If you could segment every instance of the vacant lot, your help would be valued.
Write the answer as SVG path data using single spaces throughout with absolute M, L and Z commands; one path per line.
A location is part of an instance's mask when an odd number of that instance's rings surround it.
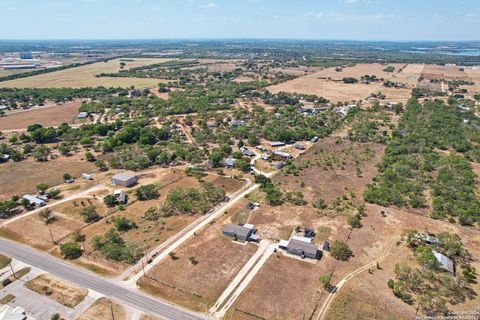
M 24 129 L 33 124 L 40 124 L 44 126 L 55 126 L 65 122 L 72 123 L 75 119 L 79 109 L 81 102 L 77 101 L 49 107 L 45 107 L 36 109 L 23 111 L 10 114 L 5 117 L 0 117 L 0 130 L 5 130 Z
M 0 184 L 0 200 L 7 199 L 14 195 L 22 195 L 26 193 L 35 192 L 35 186 L 39 183 L 46 183 L 51 186 L 57 185 L 63 182 L 63 174 L 67 172 L 75 177 L 79 177 L 81 173 L 90 171 L 95 169 L 95 165 L 89 162 L 77 160 L 73 158 L 61 158 L 56 160 L 45 162 L 36 162 L 30 159 L 19 162 L 11 162 L 5 163 L 0 166 L 0 181 L 9 182 Z
M 140 280 L 141 287 L 146 291 L 187 307 L 199 311 L 205 311 L 212 306 L 241 268 L 256 251 L 257 246 L 253 244 L 243 245 L 235 243 L 220 234 L 224 223 L 229 223 L 231 214 L 245 205 L 247 201 L 243 200 L 212 225 L 207 227 L 199 232 L 176 251 L 177 259 L 167 258 L 150 271 L 147 275 Z
M 375 75 L 378 79 L 382 78 L 389 81 L 406 83 L 409 87 L 413 87 L 417 81 L 423 67 L 422 65 L 412 65 L 392 64 L 395 68 L 395 72 L 389 73 L 382 70 L 388 65 L 374 64 L 357 64 L 357 65 L 345 68 L 339 72 L 335 71 L 335 68 L 329 68 L 267 88 L 272 92 L 281 92 L 311 94 L 322 96 L 333 102 L 339 102 L 356 100 L 365 98 L 372 93 L 383 92 L 386 96 L 386 100 L 390 100 L 403 102 L 407 100 L 411 90 L 399 89 L 388 89 L 382 86 L 382 82 L 378 82 L 367 84 L 358 83 L 354 84 L 346 84 L 341 81 L 344 77 L 352 77 L 358 80 L 365 75 Z
M 118 303 L 110 299 L 106 298 L 100 298 L 93 303 L 77 320 L 103 320 L 112 319 L 112 309 L 113 311 L 113 319 L 118 320 L 127 320 L 127 314 L 124 308 Z
M 435 79 L 440 80 L 468 80 L 468 76 L 466 72 L 462 70 L 457 66 L 451 66 L 445 65 L 447 66 L 435 65 L 426 65 L 423 71 L 423 75 L 426 80 L 431 80 Z
M 151 87 L 162 81 L 158 79 L 125 78 L 105 77 L 94 77 L 101 73 L 111 73 L 120 71 L 120 59 L 115 59 L 107 62 L 100 62 L 92 64 L 64 70 L 3 82 L 0 85 L 2 87 L 36 88 L 63 87 L 70 87 L 74 88 L 103 86 L 108 87 L 129 87 L 133 85 L 138 88 Z M 126 62 L 126 69 L 142 65 L 153 64 L 166 61 L 169 59 L 153 58 L 136 58 L 131 62 Z
M 31 280 L 24 285 L 29 289 L 40 294 L 47 296 L 61 304 L 66 306 L 72 308 L 82 302 L 85 297 L 88 293 L 88 290 L 83 288 L 72 285 L 73 284 L 66 283 L 62 280 L 47 274 L 43 274 Z

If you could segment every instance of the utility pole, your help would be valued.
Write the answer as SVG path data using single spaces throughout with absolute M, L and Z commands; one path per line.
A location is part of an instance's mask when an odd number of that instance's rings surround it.
M 51 238 L 51 240 L 54 245 L 56 245 L 56 242 L 55 241 L 50 227 L 49 226 L 49 231 Z
M 113 303 L 111 299 L 110 301 L 110 308 L 111 312 L 112 320 L 115 320 L 114 316 Z
M 11 263 L 11 262 L 10 260 L 9 265 L 10 266 L 13 276 L 15 277 L 13 278 L 17 278 Z

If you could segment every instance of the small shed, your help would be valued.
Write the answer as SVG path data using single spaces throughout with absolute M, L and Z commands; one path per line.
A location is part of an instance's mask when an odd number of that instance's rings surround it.
M 88 113 L 86 112 L 81 112 L 77 115 L 77 119 L 86 119 L 88 117 Z
M 127 172 L 123 172 L 115 175 L 111 178 L 112 185 L 117 185 L 127 187 L 129 187 L 135 184 L 138 180 L 138 179 L 134 174 Z
M 299 150 L 304 150 L 306 149 L 305 145 L 297 143 L 293 145 L 295 146 L 294 147 Z
M 434 250 L 432 250 L 432 252 L 435 258 L 440 265 L 442 269 L 452 274 L 453 276 L 455 273 L 455 269 L 454 262 L 450 259 L 444 255 Z
M 117 199 L 118 203 L 122 204 L 126 204 L 127 200 L 127 198 L 126 194 L 123 190 L 119 189 L 115 190 L 114 189 L 113 196 Z
M 329 251 L 329 243 L 328 241 L 324 241 L 323 244 L 322 250 L 327 251 Z

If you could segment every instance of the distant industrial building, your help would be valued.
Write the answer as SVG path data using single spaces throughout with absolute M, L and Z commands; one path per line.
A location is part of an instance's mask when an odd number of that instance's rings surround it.
M 129 187 L 135 184 L 138 180 L 138 179 L 134 174 L 126 172 L 122 172 L 115 175 L 111 178 L 111 181 L 112 185 L 116 185 L 120 186 Z
M 29 52 L 21 52 L 20 55 L 20 59 L 33 59 L 33 57 L 31 53 Z

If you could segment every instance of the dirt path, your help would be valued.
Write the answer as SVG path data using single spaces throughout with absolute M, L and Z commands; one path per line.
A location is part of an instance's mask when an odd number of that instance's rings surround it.
M 3 222 L 0 227 L 3 227 L 28 216 L 36 214 L 43 210 L 57 205 L 63 203 L 73 200 L 81 198 L 90 197 L 90 193 L 106 189 L 109 188 L 102 184 L 98 184 L 88 189 L 78 193 L 69 196 L 58 201 L 53 202 L 49 204 L 27 212 L 16 216 Z
M 395 241 L 394 238 L 390 243 L 386 250 L 384 254 L 375 260 L 349 273 L 340 280 L 337 284 L 334 292 L 329 293 L 325 301 L 320 309 L 316 320 L 323 320 L 326 314 L 334 299 L 336 294 L 343 286 L 348 281 L 353 278 L 357 275 L 370 268 L 376 268 L 376 263 L 381 261 L 390 256 L 396 253 L 405 247 L 404 243 L 391 253 L 390 251 Z
M 239 275 L 239 279 L 235 278 L 224 293 L 220 296 L 219 300 L 215 304 L 210 310 L 210 315 L 216 319 L 222 319 L 227 311 L 233 304 L 239 296 L 247 287 L 269 258 L 274 252 L 278 248 L 278 244 L 264 240 L 262 240 L 266 242 L 266 247 L 262 250 L 260 259 L 258 260 L 256 264 L 254 263 L 253 267 L 247 266 L 249 267 L 248 272 L 244 275 L 237 274 Z M 227 301 L 224 303 L 225 298 L 229 297 Z M 219 308 L 223 303 L 223 307 Z M 250 259 L 247 264 L 251 262 Z M 236 288 L 233 292 L 233 290 L 236 286 Z M 219 309 L 216 312 L 215 309 Z M 230 289 L 230 291 L 226 291 Z

